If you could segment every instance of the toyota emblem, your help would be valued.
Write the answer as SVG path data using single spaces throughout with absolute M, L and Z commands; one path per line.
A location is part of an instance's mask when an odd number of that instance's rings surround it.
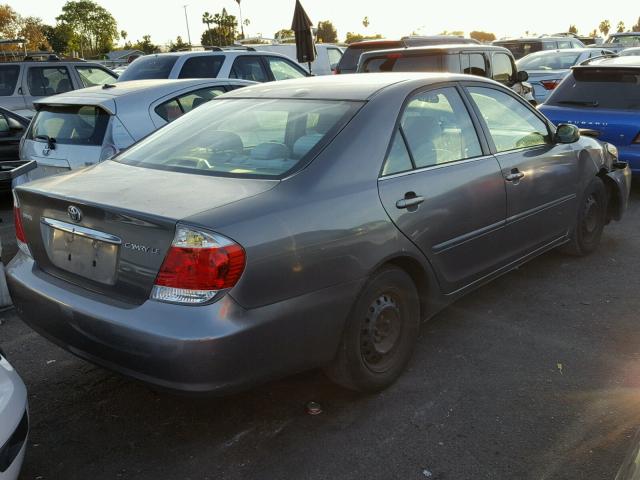
M 67 212 L 71 220 L 75 222 L 80 222 L 82 219 L 82 212 L 78 207 L 71 205 L 67 208 Z

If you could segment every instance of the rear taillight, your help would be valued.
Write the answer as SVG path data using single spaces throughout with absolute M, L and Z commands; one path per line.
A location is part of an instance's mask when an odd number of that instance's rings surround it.
M 640 144 L 640 133 L 639 133 L 632 142 L 634 144 Z
M 173 303 L 196 304 L 204 303 L 212 300 L 219 291 L 231 288 L 237 283 L 244 269 L 246 259 L 244 249 L 238 244 L 224 236 L 186 227 L 178 226 L 175 237 L 157 276 L 151 295 L 151 299 Z
M 387 54 L 386 57 L 388 59 L 398 59 L 403 57 L 404 55 L 401 53 L 390 53 L 392 54 Z
M 14 203 L 14 224 L 16 235 L 16 240 L 18 248 L 24 253 L 30 256 L 31 254 L 29 250 L 23 224 L 21 211 L 19 202 L 17 197 L 14 191 L 13 195 Z
M 545 89 L 548 90 L 552 90 L 554 89 L 560 84 L 561 80 L 557 79 L 553 80 L 544 80 L 540 82 Z

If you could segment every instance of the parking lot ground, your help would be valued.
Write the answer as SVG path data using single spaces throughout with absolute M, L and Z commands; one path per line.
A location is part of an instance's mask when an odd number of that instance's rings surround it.
M 635 189 L 627 218 L 608 227 L 599 251 L 586 258 L 572 258 L 553 251 L 465 297 L 424 326 L 409 371 L 390 389 L 373 397 L 351 393 L 332 385 L 320 372 L 309 372 L 267 384 L 245 393 L 225 398 L 189 398 L 162 393 L 79 360 L 36 335 L 11 312 L 1 314 L 0 341 L 29 388 L 32 425 L 30 442 L 22 477 L 26 479 L 419 479 L 613 479 L 640 421 L 640 297 L 638 293 L 640 260 L 640 189 Z M 311 400 L 321 403 L 324 413 L 313 417 L 305 413 L 305 404 Z

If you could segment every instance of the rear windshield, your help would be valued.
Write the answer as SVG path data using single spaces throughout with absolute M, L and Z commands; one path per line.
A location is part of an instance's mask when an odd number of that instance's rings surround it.
M 393 48 L 397 48 L 402 46 L 401 42 L 386 42 L 381 44 L 373 44 L 358 46 L 349 46 L 344 53 L 338 65 L 338 69 L 341 71 L 350 71 L 355 72 L 359 61 L 360 55 L 364 52 L 376 50 L 380 50 Z
M 442 68 L 442 55 L 438 54 L 432 55 L 415 55 L 405 56 L 401 54 L 394 54 L 392 53 L 387 55 L 368 58 L 363 64 L 359 71 L 364 72 L 389 72 L 393 71 L 400 72 L 416 72 L 427 71 L 425 72 L 440 71 Z
M 124 81 L 146 79 L 164 79 L 168 78 L 171 71 L 178 58 L 178 55 L 146 55 L 138 58 L 131 63 L 118 79 L 118 81 Z
M 98 146 L 102 145 L 107 125 L 109 121 L 110 115 L 99 107 L 91 106 L 48 106 L 38 111 L 32 121 L 27 138 L 44 141 L 52 138 L 57 144 Z
M 7 65 L 3 66 L 0 66 L 0 96 L 7 96 L 12 95 L 15 90 L 16 85 L 19 75 L 20 67 L 16 65 Z
M 524 58 L 518 61 L 517 65 L 520 70 L 555 70 L 568 69 L 576 64 L 581 54 L 571 53 L 565 53 L 549 52 L 551 53 L 537 54 Z
M 506 48 L 511 51 L 516 59 L 521 58 L 531 53 L 543 50 L 542 43 L 543 42 L 537 41 L 510 42 L 506 41 L 507 42 L 494 42 L 494 45 L 500 46 Z
M 239 177 L 280 177 L 291 171 L 333 136 L 355 113 L 361 103 L 345 101 L 332 101 L 273 99 L 222 99 L 214 100 L 186 115 L 151 135 L 116 158 L 119 162 L 143 167 L 191 173 Z
M 640 46 L 640 35 L 617 35 L 609 38 L 608 43 L 625 47 L 636 47 Z
M 557 87 L 546 103 L 551 105 L 582 108 L 602 108 L 630 110 L 640 109 L 640 73 L 621 70 L 601 70 L 577 69 Z

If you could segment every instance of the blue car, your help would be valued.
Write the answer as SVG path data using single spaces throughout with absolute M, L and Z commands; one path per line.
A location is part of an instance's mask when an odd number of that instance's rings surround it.
M 571 123 L 582 129 L 590 129 L 598 139 L 615 145 L 618 149 L 620 161 L 629 163 L 633 174 L 640 175 L 640 57 L 629 56 L 625 57 L 595 59 L 587 64 L 573 67 L 572 71 L 554 91 L 544 104 L 539 107 L 541 112 L 556 124 Z

